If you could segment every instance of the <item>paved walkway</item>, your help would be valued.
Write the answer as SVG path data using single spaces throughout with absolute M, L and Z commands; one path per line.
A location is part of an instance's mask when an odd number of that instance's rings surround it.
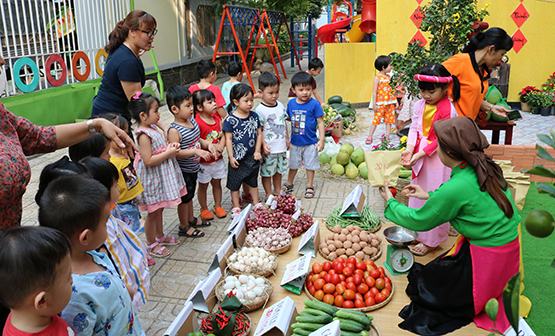
M 182 244 L 174 248 L 171 256 L 165 259 L 157 259 L 157 264 L 151 269 L 152 287 L 150 300 L 141 313 L 140 319 L 147 335 L 162 335 L 181 308 L 195 284 L 203 278 L 216 251 L 226 237 L 226 228 L 229 218 L 213 221 L 213 225 L 205 229 L 206 236 L 199 239 L 183 239 Z M 303 200 L 303 207 L 315 217 L 325 217 L 345 196 L 357 183 L 349 180 L 328 177 L 319 173 L 315 180 L 316 194 L 312 200 Z M 32 170 L 32 178 L 23 200 L 23 225 L 36 225 L 38 208 L 33 200 L 38 186 L 38 179 L 41 171 L 45 165 L 54 161 L 67 154 L 67 150 L 60 150 L 54 153 L 30 158 Z M 555 117 L 542 117 L 524 113 L 524 119 L 518 122 L 513 139 L 515 144 L 534 144 L 536 140 L 535 134 L 548 132 L 555 124 Z M 358 109 L 360 131 L 343 139 L 358 145 L 363 145 L 370 119 L 368 109 Z M 176 211 L 168 208 L 164 214 L 166 232 L 176 235 L 178 223 Z M 383 214 L 383 202 L 374 189 L 365 185 L 365 192 L 369 201 L 377 213 Z M 299 173 L 296 182 L 295 193 L 298 198 L 302 198 L 305 181 L 304 173 Z M 280 93 L 281 101 L 286 103 L 289 80 L 284 80 Z M 165 106 L 161 111 L 163 123 L 169 123 L 172 117 Z M 231 209 L 230 193 L 225 191 L 223 202 L 224 208 Z M 324 74 L 317 77 L 318 88 L 323 88 Z M 296 69 L 287 67 L 288 77 L 292 76 Z M 382 128 L 378 128 L 376 135 L 383 133 Z M 195 212 L 200 208 L 195 199 Z M 264 195 L 261 188 L 260 194 Z

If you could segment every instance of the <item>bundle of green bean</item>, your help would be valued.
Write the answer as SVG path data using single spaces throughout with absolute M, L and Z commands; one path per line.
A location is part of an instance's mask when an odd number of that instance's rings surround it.
M 351 225 L 357 226 L 366 231 L 375 231 L 380 225 L 380 219 L 369 206 L 365 205 L 362 210 L 360 218 L 344 218 L 340 216 L 341 207 L 335 208 L 326 219 L 326 224 L 330 227 L 341 226 L 339 227 L 345 228 Z

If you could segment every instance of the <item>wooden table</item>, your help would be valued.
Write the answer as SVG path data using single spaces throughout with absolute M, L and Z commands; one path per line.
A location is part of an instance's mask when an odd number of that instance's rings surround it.
M 491 144 L 499 144 L 500 131 L 505 131 L 505 135 L 504 144 L 507 145 L 512 145 L 513 128 L 515 125 L 515 123 L 511 121 L 507 122 L 497 122 L 489 120 L 485 122 L 478 123 L 480 129 L 485 130 L 492 130 L 492 139 Z

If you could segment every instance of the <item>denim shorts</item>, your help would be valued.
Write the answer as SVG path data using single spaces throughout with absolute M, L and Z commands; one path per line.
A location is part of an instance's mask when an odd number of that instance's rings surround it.
M 141 216 L 136 200 L 132 200 L 127 202 L 115 205 L 117 206 L 113 213 L 115 217 L 123 221 L 135 232 L 139 231 L 141 227 L 141 222 L 140 220 Z

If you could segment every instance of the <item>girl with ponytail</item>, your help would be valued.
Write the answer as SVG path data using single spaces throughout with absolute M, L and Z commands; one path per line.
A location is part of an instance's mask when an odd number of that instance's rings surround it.
M 414 104 L 412 119 L 406 149 L 402 154 L 403 165 L 412 166 L 412 183 L 418 185 L 427 192 L 437 189 L 441 184 L 449 179 L 451 169 L 443 165 L 437 153 L 438 142 L 434 129 L 434 124 L 438 121 L 456 117 L 457 113 L 448 96 L 448 88 L 452 88 L 454 100 L 458 100 L 460 96 L 458 79 L 450 74 L 442 64 L 433 64 L 422 68 L 414 78 L 418 83 L 421 99 Z M 448 238 L 450 226 L 447 222 L 431 230 L 418 233 L 418 244 L 409 247 L 413 254 L 421 256 L 435 249 Z M 426 201 L 410 197 L 409 208 L 420 208 Z
M 461 54 L 454 55 L 443 63 L 445 67 L 450 73 L 458 78 L 460 82 L 460 90 L 461 96 L 459 100 L 453 103 L 459 116 L 466 116 L 474 120 L 476 120 L 480 110 L 493 112 L 504 116 L 508 112 L 504 107 L 489 103 L 484 99 L 488 89 L 488 80 L 491 70 L 499 65 L 503 56 L 513 47 L 513 42 L 511 37 L 501 28 L 494 27 L 473 36 Z
M 155 18 L 147 12 L 140 10 L 133 10 L 124 19 L 118 22 L 108 37 L 108 42 L 105 48 L 109 55 L 105 65 L 104 72 L 98 94 L 93 101 L 92 115 L 96 116 L 107 113 L 115 113 L 123 116 L 130 122 L 130 116 L 128 112 L 128 103 L 134 93 L 141 90 L 145 82 L 145 71 L 140 56 L 152 48 L 154 37 L 157 32 Z

